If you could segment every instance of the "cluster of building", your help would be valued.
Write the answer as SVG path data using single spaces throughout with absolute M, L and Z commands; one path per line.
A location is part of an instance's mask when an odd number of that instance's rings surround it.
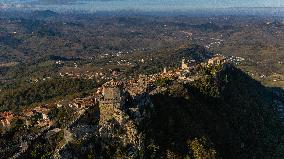
M 9 129 L 12 125 L 12 122 L 15 121 L 19 120 L 23 122 L 21 123 L 28 127 L 33 126 L 39 127 L 40 128 L 50 126 L 54 123 L 50 120 L 48 116 L 48 114 L 50 110 L 46 105 L 41 105 L 43 106 L 39 106 L 32 109 L 27 109 L 18 114 L 15 114 L 11 112 L 1 112 L 0 115 L 0 132 L 4 132 L 4 131 Z
M 97 73 L 91 73 L 87 72 L 87 73 L 76 72 L 70 71 L 72 72 L 63 72 L 65 73 L 60 72 L 59 75 L 61 77 L 68 77 L 76 79 L 78 78 L 89 79 L 94 79 L 100 76 L 103 76 L 103 74 Z
M 51 77 L 45 77 L 43 78 L 30 78 L 29 81 L 31 83 L 36 83 L 42 81 L 46 81 L 51 79 Z
M 44 128 L 52 126 L 54 123 L 53 119 L 50 118 L 49 113 L 52 109 L 58 108 L 65 107 L 72 109 L 76 112 L 86 108 L 92 106 L 97 103 L 97 99 L 91 96 L 90 97 L 82 98 L 77 98 L 71 101 L 69 100 L 61 100 L 55 103 L 47 104 L 38 106 L 34 108 L 29 108 L 24 110 L 20 113 L 15 114 L 9 111 L 4 112 L 0 112 L 0 132 L 4 132 L 13 126 L 12 122 L 14 121 L 21 120 L 26 127 L 31 127 Z
M 204 47 L 208 48 L 206 49 L 211 49 L 209 48 L 216 46 L 220 46 L 224 41 L 224 40 L 216 38 L 212 38 L 210 39 L 214 41 Z
M 162 78 L 166 78 L 172 80 L 178 79 L 183 82 L 187 81 L 195 81 L 198 77 L 192 72 L 198 64 L 195 60 L 190 60 L 182 59 L 180 68 L 173 70 L 167 71 L 166 67 L 161 74 L 160 73 L 149 75 L 139 75 L 138 79 L 132 79 L 124 81 L 120 81 L 112 80 L 106 83 L 100 88 L 98 88 L 97 94 L 99 97 L 99 102 L 101 114 L 104 114 L 106 119 L 109 119 L 113 117 L 113 112 L 118 109 L 122 109 L 125 102 L 125 98 L 126 92 L 135 99 L 142 99 L 143 94 L 148 93 L 155 90 L 155 89 L 159 89 L 155 84 L 156 81 Z M 215 65 L 219 65 L 227 61 L 224 56 L 217 55 L 208 60 L 207 63 L 203 63 L 203 65 L 209 65 L 207 66 Z
M 226 57 L 223 56 L 218 54 L 219 55 L 214 56 L 210 59 L 208 60 L 207 64 L 210 65 L 220 65 L 226 62 Z
M 50 111 L 50 110 L 47 105 L 43 105 L 32 109 L 27 109 L 22 112 L 23 117 L 22 115 L 21 118 L 26 122 L 24 123 L 26 126 L 30 126 L 37 125 L 35 126 L 42 128 L 40 127 L 50 126 L 54 123 L 49 119 L 48 114 Z
M 63 100 L 58 102 L 53 106 L 49 105 L 44 105 L 31 109 L 26 109 L 21 113 L 16 115 L 11 112 L 4 112 L 0 113 L 0 129 L 5 129 L 10 127 L 13 120 L 17 119 L 21 119 L 27 127 L 28 126 L 47 127 L 52 125 L 53 121 L 49 119 L 49 111 L 55 107 L 59 108 L 65 106 L 78 110 L 85 109 L 86 106 L 93 105 L 99 101 L 101 111 L 106 111 L 102 114 L 109 114 L 109 116 L 112 116 L 111 112 L 115 109 L 122 109 L 125 102 L 125 97 L 128 92 L 129 96 L 140 98 L 143 93 L 149 93 L 157 88 L 155 84 L 156 81 L 162 78 L 166 78 L 172 80 L 176 80 L 183 82 L 191 82 L 199 78 L 194 72 L 195 67 L 200 64 L 193 60 L 182 59 L 180 68 L 169 70 L 166 68 L 160 73 L 149 75 L 141 75 L 136 79 L 132 79 L 124 81 L 118 81 L 112 80 L 106 83 L 100 88 L 99 87 L 95 98 L 74 99 L 72 102 Z M 219 55 L 217 55 L 208 60 L 207 63 L 203 63 L 200 65 L 219 65 L 226 62 L 226 57 Z
M 125 86 L 126 90 L 130 93 L 131 96 L 133 96 L 144 93 L 145 92 L 149 92 L 149 90 L 153 85 L 155 81 L 159 78 L 159 76 L 158 74 L 154 74 L 152 75 L 147 76 L 145 75 L 139 75 L 138 79 L 132 79 L 125 82 Z
M 122 115 L 116 115 L 122 112 L 123 109 L 127 109 L 129 113 L 133 115 L 138 120 L 145 116 L 144 111 L 145 106 L 149 104 L 149 94 L 156 94 L 153 92 L 160 92 L 164 88 L 155 84 L 159 79 L 163 79 L 176 80 L 183 82 L 193 81 L 198 77 L 192 72 L 198 64 L 195 60 L 190 60 L 182 59 L 181 63 L 181 67 L 177 69 L 173 69 L 168 71 L 166 67 L 161 73 L 146 75 L 139 75 L 139 77 L 135 79 L 131 79 L 123 81 L 117 81 L 113 79 L 108 82 L 104 84 L 98 89 L 96 93 L 99 100 L 100 116 L 100 122 L 101 124 L 112 119 L 116 119 L 120 124 L 123 120 L 119 118 Z M 216 56 L 211 59 L 204 65 L 217 65 L 222 64 L 226 59 L 222 56 Z M 130 97 L 134 103 L 134 106 L 130 107 L 126 106 L 125 103 Z
M 229 57 L 228 57 L 227 61 L 235 64 L 238 65 L 245 61 L 246 59 L 242 57 L 235 56 L 231 56 Z
M 199 77 L 195 70 L 196 69 L 198 65 L 200 65 L 204 67 L 209 66 L 213 66 L 220 65 L 226 62 L 227 62 L 227 58 L 223 56 L 218 54 L 209 59 L 208 60 L 207 62 L 199 63 L 194 60 L 187 60 L 183 58 L 181 62 L 181 67 L 171 71 L 166 71 L 166 69 L 164 69 L 162 76 L 162 77 L 166 77 L 170 79 L 177 79 L 181 82 L 192 82 L 198 79 L 199 79 Z
M 0 115 L 0 130 L 2 128 L 9 127 L 10 126 L 13 119 L 14 119 L 14 115 L 10 112 L 1 112 Z

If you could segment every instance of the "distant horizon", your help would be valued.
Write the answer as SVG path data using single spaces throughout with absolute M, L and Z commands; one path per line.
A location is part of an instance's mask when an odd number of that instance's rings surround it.
M 33 9 L 46 10 L 55 10 L 59 11 L 74 10 L 74 11 L 79 10 L 90 12 L 103 11 L 113 11 L 126 10 L 149 11 L 155 11 L 153 12 L 162 11 L 166 11 L 170 12 L 175 11 L 188 11 L 204 9 L 208 9 L 212 10 L 217 9 L 242 8 L 284 8 L 284 0 L 249 0 L 251 1 L 243 0 L 0 0 L 0 9 L 35 10 Z
M 0 10 L 5 11 L 9 10 L 14 11 L 26 11 L 45 10 L 49 10 L 61 13 L 67 12 L 86 13 L 111 12 L 145 13 L 158 13 L 167 15 L 176 14 L 184 14 L 188 13 L 193 14 L 208 15 L 206 14 L 219 15 L 249 15 L 272 16 L 284 16 L 284 0 L 251 0 L 247 2 L 246 0 L 177 0 L 0 0 Z
M 284 18 L 284 7 L 231 7 L 229 8 L 225 8 L 203 9 L 195 9 L 182 11 L 178 10 L 166 11 L 155 11 L 133 10 L 111 10 L 107 11 L 103 10 L 94 11 L 82 10 L 77 10 L 67 9 L 63 10 L 51 8 L 45 8 L 23 9 L 11 8 L 3 10 L 0 10 L 0 13 L 7 12 L 25 12 L 27 13 L 35 11 L 49 11 L 47 10 L 53 11 L 57 13 L 68 14 L 68 13 L 81 14 L 88 14 L 109 15 L 133 15 L 131 14 L 138 15 L 147 15 L 168 16 L 207 16 L 255 16 L 274 17 L 272 16 Z

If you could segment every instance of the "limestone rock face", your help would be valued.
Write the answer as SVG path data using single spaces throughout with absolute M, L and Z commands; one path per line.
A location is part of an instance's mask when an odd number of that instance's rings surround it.
M 152 102 L 148 93 L 144 92 L 131 95 L 127 90 L 123 89 L 119 83 L 111 81 L 103 85 L 103 92 L 102 96 L 99 100 L 99 104 L 94 112 L 91 116 L 95 116 L 97 122 L 95 126 L 96 130 L 92 132 L 83 132 L 84 124 L 82 123 L 77 126 L 82 135 L 78 135 L 87 137 L 79 139 L 78 138 L 79 146 L 75 144 L 71 145 L 69 150 L 67 149 L 61 152 L 62 156 L 73 156 L 81 157 L 78 153 L 84 155 L 89 154 L 87 155 L 93 154 L 95 158 L 144 158 L 141 155 L 145 146 L 143 142 L 144 138 L 143 133 L 139 131 L 140 125 L 143 121 L 145 119 L 149 117 L 150 113 L 149 113 L 153 106 Z M 68 155 L 68 152 L 72 152 L 77 151 L 75 147 L 87 147 L 86 150 L 80 150 L 75 154 Z
M 106 119 L 102 111 L 101 115 L 104 119 L 103 118 L 103 122 L 100 123 L 100 129 L 99 127 L 97 141 L 99 141 L 102 149 L 107 152 L 111 151 L 111 150 L 107 148 L 114 147 L 118 150 L 124 150 L 123 152 L 119 152 L 121 153 L 128 158 L 137 158 L 141 149 L 142 138 L 140 134 L 138 132 L 136 124 L 130 119 L 128 115 L 121 110 L 114 108 L 112 113 L 112 117 L 107 120 Z
M 143 141 L 143 137 L 142 132 L 139 132 L 138 128 L 140 124 L 144 118 L 148 117 L 148 110 L 152 108 L 152 103 L 150 97 L 148 93 L 144 92 L 144 93 L 131 96 L 127 97 L 131 99 L 124 99 L 127 101 L 132 101 L 121 105 L 117 106 L 115 102 L 109 103 L 111 104 L 101 103 L 99 106 L 100 110 L 100 114 L 98 134 L 96 140 L 100 145 L 101 151 L 104 153 L 115 154 L 113 155 L 117 157 L 130 158 L 143 158 L 140 155 L 144 146 Z

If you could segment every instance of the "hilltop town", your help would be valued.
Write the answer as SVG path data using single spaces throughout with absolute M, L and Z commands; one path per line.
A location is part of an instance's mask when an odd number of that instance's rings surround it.
M 113 118 L 121 124 L 123 120 L 120 115 L 114 115 L 117 113 L 123 113 L 122 109 L 125 109 L 126 97 L 127 95 L 138 101 L 137 107 L 129 108 L 130 113 L 137 121 L 141 121 L 146 112 L 142 110 L 150 104 L 149 95 L 165 91 L 166 87 L 165 86 L 171 81 L 177 81 L 181 83 L 185 83 L 192 82 L 199 78 L 198 71 L 198 67 L 202 67 L 221 66 L 227 60 L 222 56 L 216 56 L 210 59 L 209 59 L 207 63 L 197 63 L 197 62 L 184 59 L 181 60 L 181 66 L 176 69 L 168 70 L 165 66 L 163 72 L 150 75 L 141 75 L 136 79 L 132 78 L 125 81 L 116 81 L 116 79 L 107 82 L 97 89 L 93 96 L 71 100 L 61 100 L 54 103 L 44 104 L 33 108 L 25 109 L 20 112 L 0 112 L 0 124 L 1 132 L 4 137 L 6 132 L 13 131 L 12 129 L 24 129 L 19 138 L 11 143 L 6 144 L 11 145 L 1 149 L 2 154 L 14 153 L 14 157 L 19 156 L 26 151 L 31 143 L 39 137 L 52 132 L 58 132 L 62 130 L 68 129 L 85 114 L 88 109 L 95 106 L 99 106 L 100 114 L 100 123 L 101 125 Z
M 147 75 L 139 75 L 138 78 L 132 78 L 122 81 L 118 79 L 114 78 L 96 89 L 91 96 L 69 100 L 60 100 L 53 103 L 45 104 L 31 108 L 25 109 L 20 112 L 10 112 L 8 111 L 0 113 L 0 125 L 2 136 L 7 138 L 13 136 L 13 140 L 9 141 L 0 141 L 5 143 L 5 147 L 1 147 L 1 153 L 6 157 L 18 158 L 22 156 L 29 156 L 36 148 L 33 143 L 41 143 L 47 139 L 50 140 L 56 136 L 56 146 L 52 149 L 53 153 L 49 154 L 55 158 L 59 158 L 70 153 L 67 145 L 75 140 L 83 142 L 95 137 L 105 144 L 108 144 L 107 139 L 114 135 L 118 126 L 127 133 L 122 136 L 124 144 L 128 144 L 132 145 L 132 153 L 129 157 L 133 158 L 137 157 L 137 152 L 142 150 L 141 144 L 143 143 L 142 137 L 137 128 L 142 125 L 145 120 L 151 117 L 150 113 L 154 106 L 150 98 L 152 96 L 170 91 L 170 87 L 171 83 L 190 84 L 203 78 L 202 69 L 209 69 L 212 76 L 219 76 L 217 73 L 232 66 L 227 58 L 221 55 L 216 55 L 204 62 L 197 62 L 194 60 L 181 59 L 180 67 L 171 69 L 166 67 L 159 73 Z M 278 108 L 283 117 L 283 105 L 282 101 L 277 100 Z M 91 120 L 87 118 L 94 120 L 91 125 L 82 124 L 82 120 Z M 11 132 L 16 133 L 12 136 Z M 89 116 L 92 111 L 92 117 Z

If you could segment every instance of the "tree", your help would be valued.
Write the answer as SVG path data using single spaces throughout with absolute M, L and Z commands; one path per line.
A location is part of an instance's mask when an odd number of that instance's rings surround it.
M 193 153 L 194 158 L 197 159 L 215 159 L 217 158 L 217 154 L 216 152 L 209 143 L 207 139 L 205 137 L 199 138 L 201 139 L 196 138 L 188 144 Z

